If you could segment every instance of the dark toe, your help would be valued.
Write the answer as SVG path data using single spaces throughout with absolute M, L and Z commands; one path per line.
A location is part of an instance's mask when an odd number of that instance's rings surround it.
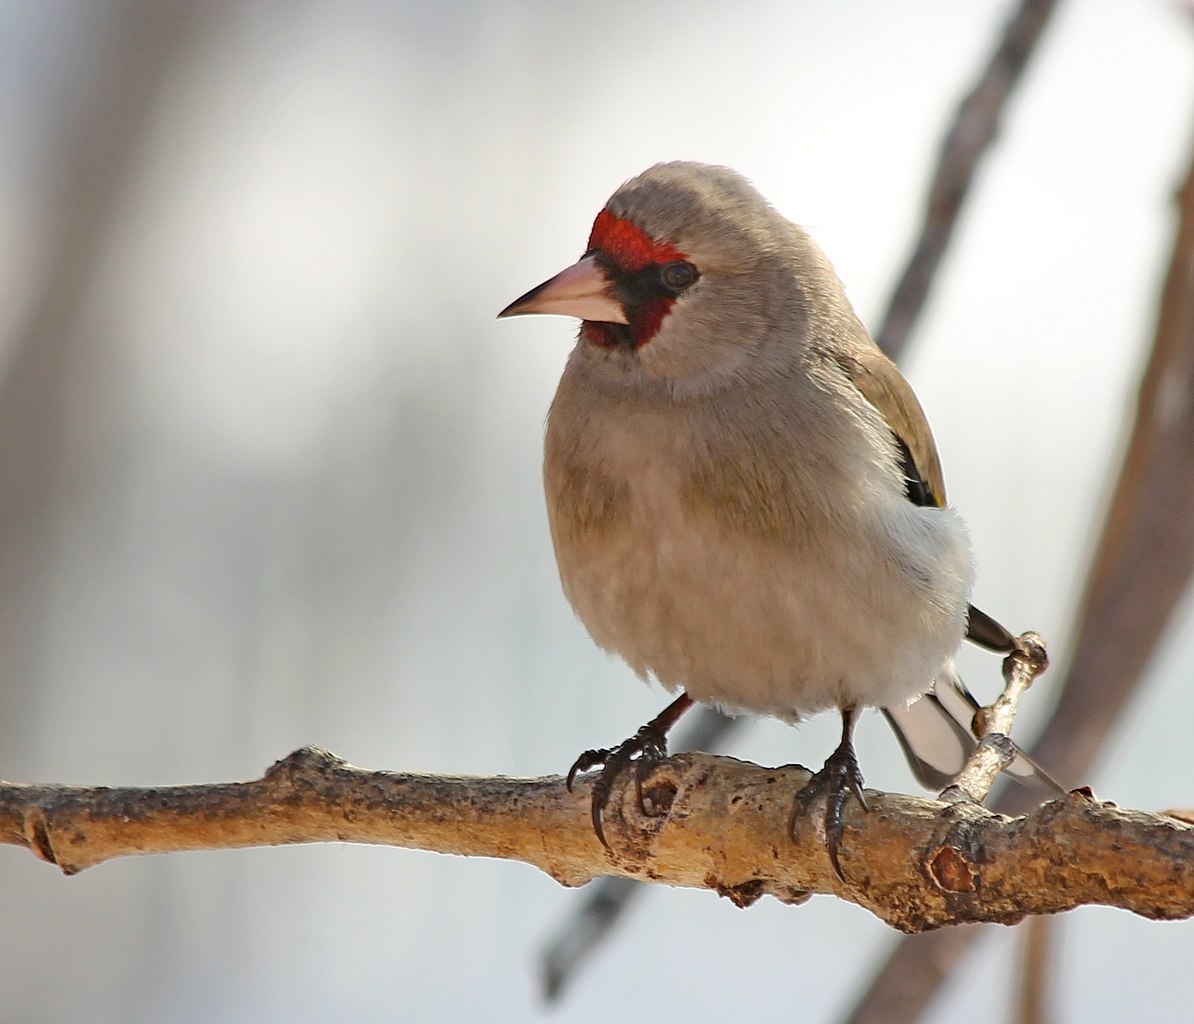
M 863 779 L 852 750 L 838 750 L 827 760 L 823 768 L 812 776 L 794 798 L 789 818 L 789 833 L 794 837 L 797 820 L 806 814 L 813 803 L 821 796 L 825 797 L 824 825 L 827 851 L 832 867 L 839 880 L 846 881 L 840 861 L 840 849 L 844 826 L 843 811 L 852 794 L 865 812 L 870 810 L 863 793 Z
M 666 757 L 666 740 L 663 734 L 650 726 L 643 726 L 635 735 L 614 748 L 586 751 L 580 755 L 568 773 L 566 784 L 570 792 L 577 774 L 601 766 L 601 771 L 592 784 L 591 797 L 591 815 L 595 834 L 604 847 L 610 848 L 603 829 L 603 813 L 609 802 L 614 785 L 625 770 L 633 764 L 637 804 L 641 813 L 647 814 L 644 802 L 642 784 L 652 768 Z

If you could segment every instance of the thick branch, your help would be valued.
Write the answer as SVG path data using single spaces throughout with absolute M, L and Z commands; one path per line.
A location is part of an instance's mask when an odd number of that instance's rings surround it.
M 608 874 L 716 891 L 743 907 L 768 894 L 788 903 L 802 903 L 811 893 L 837 893 L 908 933 L 960 922 L 1014 922 L 1030 914 L 1053 913 L 1089 903 L 1117 906 L 1154 919 L 1194 915 L 1194 827 L 1163 816 L 1119 809 L 1077 793 L 1042 806 L 1023 818 L 1009 819 L 968 803 L 951 804 L 883 793 L 868 794 L 870 814 L 850 804 L 843 853 L 848 882 L 836 880 L 813 819 L 800 821 L 794 841 L 786 830 L 792 795 L 809 777 L 799 765 L 772 769 L 703 754 L 679 754 L 654 771 L 646 795 L 658 813 L 645 818 L 636 811 L 632 784 L 616 790 L 605 820 L 613 854 L 603 849 L 593 834 L 587 781 L 569 795 L 559 777 L 531 779 L 439 777 L 360 770 L 318 748 L 302 748 L 252 782 L 144 789 L 120 789 L 0 784 L 0 841 L 28 847 L 69 874 L 111 858 L 135 854 L 333 841 L 379 844 L 525 861 L 571 887 Z

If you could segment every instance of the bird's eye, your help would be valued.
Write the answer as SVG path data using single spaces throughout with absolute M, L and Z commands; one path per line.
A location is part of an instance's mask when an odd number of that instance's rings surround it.
M 670 290 L 677 293 L 686 289 L 696 282 L 700 275 L 697 269 L 693 264 L 686 261 L 677 261 L 663 265 L 660 269 L 660 279 L 664 286 Z

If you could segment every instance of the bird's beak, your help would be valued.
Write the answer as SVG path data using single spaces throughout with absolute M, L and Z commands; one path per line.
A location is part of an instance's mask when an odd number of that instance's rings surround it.
M 588 256 L 545 282 L 532 289 L 509 305 L 498 314 L 498 318 L 529 314 L 555 314 L 571 316 L 584 320 L 622 324 L 628 323 L 622 306 L 612 293 L 610 283 L 596 263 L 594 256 Z

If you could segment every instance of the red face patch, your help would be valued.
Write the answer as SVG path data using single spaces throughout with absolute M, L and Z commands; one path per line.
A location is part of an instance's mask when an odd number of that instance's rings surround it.
M 662 264 L 687 258 L 684 254 L 669 244 L 652 240 L 646 233 L 630 222 L 614 215 L 607 209 L 603 209 L 596 218 L 587 244 L 590 250 L 597 249 L 605 253 L 619 270 L 628 273 L 633 273 L 653 264 Z

